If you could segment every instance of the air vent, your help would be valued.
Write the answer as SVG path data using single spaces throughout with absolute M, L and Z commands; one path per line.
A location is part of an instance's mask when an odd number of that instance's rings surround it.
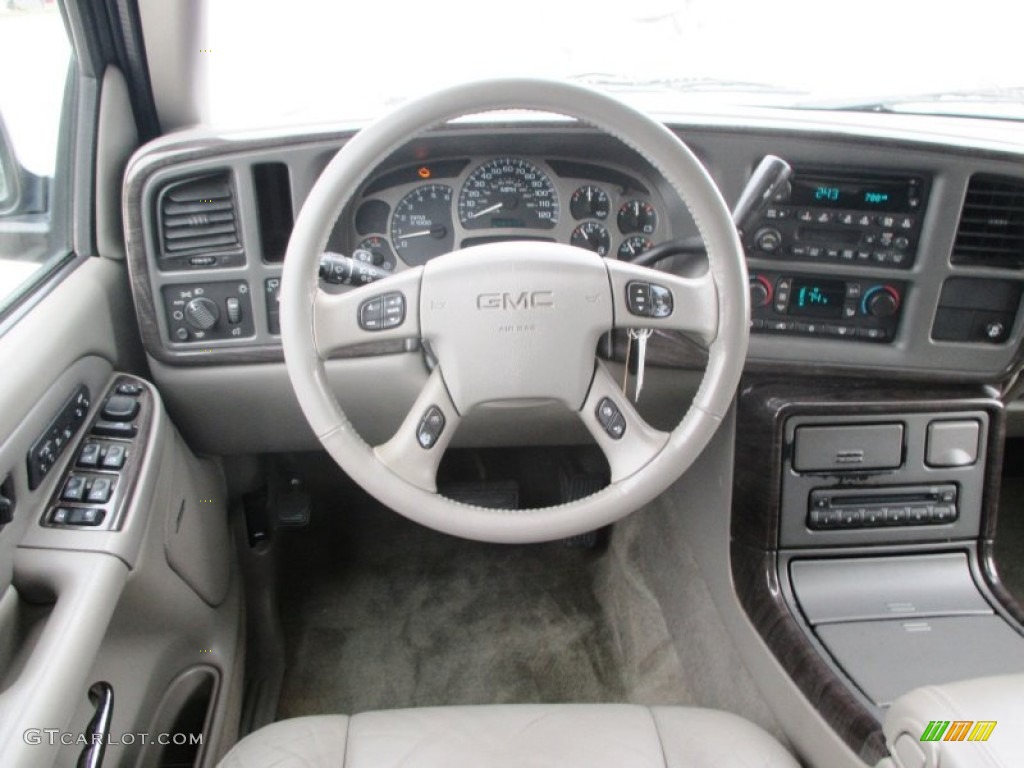
M 158 204 L 159 217 L 160 265 L 162 269 L 171 269 L 232 266 L 241 265 L 244 259 L 239 236 L 236 206 L 230 175 L 224 172 L 170 184 L 161 191 Z
M 1011 268 L 1018 269 L 1024 267 L 1024 180 L 988 175 L 974 175 L 969 184 L 952 255 L 952 263 L 957 264 Z

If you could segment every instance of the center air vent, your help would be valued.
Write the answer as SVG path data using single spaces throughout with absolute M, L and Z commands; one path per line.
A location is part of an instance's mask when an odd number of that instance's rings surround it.
M 999 267 L 1017 269 L 1024 267 L 1024 180 L 988 175 L 975 175 L 970 180 L 951 259 L 953 264 Z
M 160 193 L 158 201 L 158 231 L 160 255 L 159 262 L 161 270 L 237 266 L 244 263 L 244 254 L 240 243 L 236 203 L 230 175 L 227 171 L 169 184 Z

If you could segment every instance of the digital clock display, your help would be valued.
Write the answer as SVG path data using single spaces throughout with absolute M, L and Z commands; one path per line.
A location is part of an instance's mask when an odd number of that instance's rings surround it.
M 913 209 L 910 201 L 918 191 L 906 181 L 885 180 L 835 179 L 816 177 L 797 177 L 792 180 L 791 204 L 816 208 L 830 208 L 850 210 L 907 212 Z
M 822 318 L 839 318 L 842 314 L 846 291 L 844 282 L 831 280 L 819 280 L 793 279 L 788 310 L 790 314 Z

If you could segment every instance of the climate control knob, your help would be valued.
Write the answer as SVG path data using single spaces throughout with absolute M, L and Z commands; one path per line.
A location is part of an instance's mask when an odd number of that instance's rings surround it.
M 184 315 L 188 324 L 197 330 L 204 331 L 213 328 L 219 319 L 219 310 L 216 303 L 210 299 L 202 297 L 190 300 L 184 309 Z
M 900 305 L 900 293 L 891 286 L 874 286 L 866 291 L 862 300 L 862 313 L 878 318 L 888 318 L 896 314 Z
M 756 308 L 766 306 L 771 303 L 773 291 L 771 283 L 762 276 L 750 277 L 749 286 L 750 300 L 752 308 Z

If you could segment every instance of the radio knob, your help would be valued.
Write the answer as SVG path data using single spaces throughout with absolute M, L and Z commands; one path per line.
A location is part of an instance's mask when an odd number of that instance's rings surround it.
M 198 330 L 203 331 L 208 330 L 215 326 L 219 318 L 219 311 L 216 303 L 205 297 L 193 298 L 186 306 L 184 312 L 185 318 L 189 325 Z
M 875 318 L 887 318 L 893 316 L 898 310 L 900 303 L 900 297 L 898 292 L 890 286 L 875 286 L 866 292 L 863 301 L 862 308 L 865 313 Z
M 755 308 L 766 306 L 770 304 L 772 297 L 772 286 L 764 277 L 760 276 L 750 278 L 749 287 L 751 306 Z
M 782 234 L 777 229 L 771 228 L 764 228 L 755 232 L 754 243 L 757 248 L 762 251 L 768 253 L 774 252 L 781 247 L 783 240 Z

